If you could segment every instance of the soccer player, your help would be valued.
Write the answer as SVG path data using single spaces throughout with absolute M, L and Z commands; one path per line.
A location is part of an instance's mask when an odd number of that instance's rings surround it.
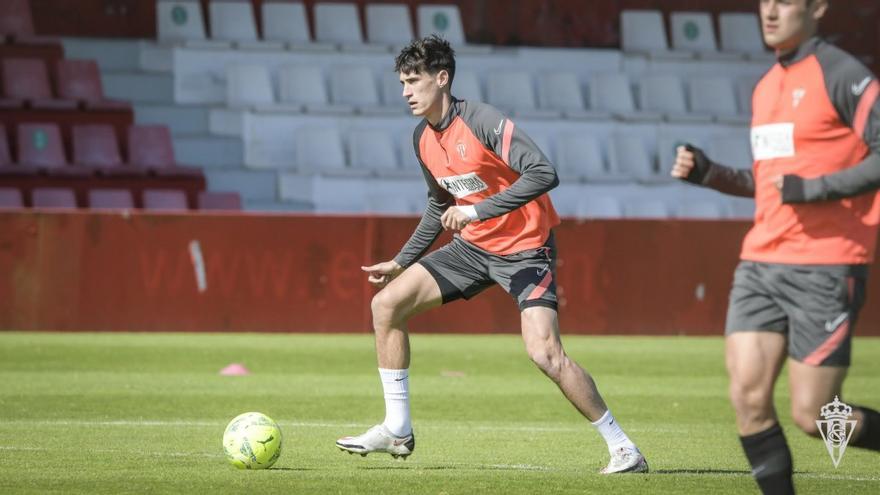
M 447 41 L 435 36 L 415 41 L 401 51 L 394 63 L 404 89 L 402 93 L 414 115 L 424 117 L 414 132 L 413 145 L 429 190 L 426 210 L 415 232 L 394 259 L 363 268 L 372 284 L 382 288 L 371 302 L 378 362 L 386 406 L 385 420 L 359 436 L 340 438 L 336 446 L 351 453 L 385 452 L 404 459 L 413 452 L 415 442 L 411 424 L 408 385 L 410 354 L 407 320 L 414 315 L 455 300 L 471 298 L 497 283 L 516 300 L 521 314 L 521 332 L 529 357 L 557 385 L 569 401 L 595 426 L 608 445 L 611 458 L 603 473 L 643 472 L 649 469 L 644 457 L 617 423 L 597 390 L 592 378 L 564 352 L 558 328 L 556 285 L 556 250 L 552 229 L 560 222 L 547 193 L 559 183 L 554 168 L 530 138 L 496 109 L 483 103 L 455 99 L 450 92 L 455 73 L 454 52 Z M 456 232 L 451 243 L 424 256 L 443 229 Z
M 736 170 L 713 162 L 694 146 L 679 147 L 671 173 L 676 177 L 732 195 L 754 197 L 756 202 L 754 225 L 745 238 L 730 297 L 726 326 L 726 361 L 730 382 L 730 392 L 742 445 L 756 481 L 765 494 L 793 493 L 791 455 L 773 406 L 773 388 L 787 354 L 792 416 L 799 428 L 811 436 L 821 435 L 816 423 L 822 407 L 839 394 L 850 363 L 852 333 L 864 299 L 867 267 L 874 257 L 880 217 L 880 110 L 880 85 L 871 73 L 852 56 L 816 37 L 818 23 L 830 6 L 827 0 L 760 0 L 760 14 L 764 41 L 776 51 L 777 61 L 754 90 L 751 139 L 754 162 L 751 170 Z M 857 420 L 849 445 L 880 451 L 880 413 L 866 407 L 855 406 L 852 419 Z

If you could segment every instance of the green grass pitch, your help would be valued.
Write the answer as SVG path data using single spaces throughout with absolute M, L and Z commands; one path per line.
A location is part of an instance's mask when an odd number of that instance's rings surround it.
M 384 408 L 370 335 L 313 335 L 73 334 L 0 332 L 0 493 L 186 494 L 261 493 L 346 494 L 757 493 L 735 433 L 733 415 L 727 399 L 722 339 L 675 337 L 563 337 L 569 354 L 590 370 L 618 420 L 647 456 L 652 473 L 604 478 L 596 473 L 607 460 L 606 447 L 592 427 L 575 412 L 552 383 L 528 361 L 519 336 L 414 335 L 411 392 L 417 448 L 408 461 L 394 460 L 388 455 L 352 456 L 338 451 L 333 444 L 338 436 L 358 433 L 383 418 Z M 880 494 L 880 455 L 850 448 L 836 470 L 821 441 L 805 437 L 791 425 L 784 371 L 776 402 L 794 455 L 799 494 Z M 221 439 L 225 424 L 239 413 L 252 410 L 264 412 L 278 421 L 284 433 L 284 451 L 275 468 L 265 471 L 237 471 L 222 456 Z M 855 341 L 854 365 L 846 384 L 845 400 L 880 408 L 880 339 L 861 338 Z M 253 373 L 248 377 L 223 377 L 217 372 L 230 362 L 243 362 Z

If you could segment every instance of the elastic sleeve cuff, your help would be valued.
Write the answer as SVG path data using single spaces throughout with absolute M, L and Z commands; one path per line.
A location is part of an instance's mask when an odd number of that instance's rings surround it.
M 782 197 L 782 202 L 785 204 L 806 202 L 807 198 L 805 188 L 805 181 L 802 177 L 795 175 L 784 175 L 783 178 L 781 195 Z
M 456 207 L 468 216 L 469 219 L 474 220 L 478 220 L 479 218 L 475 206 L 471 205 L 460 205 Z

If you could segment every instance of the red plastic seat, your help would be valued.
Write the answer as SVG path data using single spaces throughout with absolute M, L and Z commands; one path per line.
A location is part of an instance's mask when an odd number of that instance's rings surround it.
M 72 130 L 73 152 L 73 162 L 78 165 L 96 168 L 104 175 L 119 176 L 141 176 L 145 174 L 144 170 L 139 168 L 125 165 L 122 159 L 115 131 L 112 125 L 98 124 L 89 125 L 75 125 Z
M 191 177 L 204 175 L 200 168 L 182 166 L 177 164 L 174 154 L 172 138 L 168 127 L 161 125 L 134 125 L 129 128 L 128 137 L 128 144 L 129 160 L 133 165 L 147 169 L 158 175 L 167 176 L 174 176 Z
M 2 61 L 3 75 L 3 95 L 8 98 L 26 100 L 53 99 L 46 63 L 42 59 L 34 58 L 9 58 Z
M 130 209 L 134 208 L 134 203 L 132 195 L 130 191 L 126 189 L 94 189 L 88 191 L 88 204 L 91 209 Z
M 29 2 L 28 0 L 2 0 L 0 3 L 0 36 L 30 36 L 34 34 L 34 27 Z
M 34 208 L 52 208 L 75 209 L 77 206 L 74 191 L 68 188 L 35 188 L 32 192 L 32 203 Z
M 16 188 L 10 188 L 4 187 L 0 189 L 0 209 L 7 209 L 24 208 L 24 203 L 23 198 L 20 190 Z
M 242 208 L 241 196 L 236 192 L 224 192 L 202 191 L 198 197 L 198 210 L 223 210 L 240 211 Z
M 120 101 L 106 99 L 104 94 L 98 66 L 94 60 L 62 60 L 56 62 L 58 95 L 62 98 L 68 100 L 80 100 L 85 102 L 88 108 L 109 110 L 120 109 L 127 110 L 131 108 L 129 103 Z
M 0 176 L 9 176 L 32 175 L 37 174 L 37 169 L 33 167 L 23 167 L 16 164 L 12 159 L 8 138 L 5 127 L 0 123 Z
M 20 165 L 36 168 L 54 175 L 74 175 L 79 176 L 92 174 L 90 170 L 68 165 L 59 128 L 56 124 L 42 123 L 19 123 L 17 140 L 18 146 L 18 161 Z
M 148 189 L 143 191 L 143 201 L 144 209 L 155 211 L 179 211 L 188 209 L 187 201 L 185 193 L 181 190 L 159 189 Z

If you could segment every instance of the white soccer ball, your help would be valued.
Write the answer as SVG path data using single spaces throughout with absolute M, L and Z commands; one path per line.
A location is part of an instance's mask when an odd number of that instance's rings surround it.
M 223 448 L 229 462 L 239 469 L 265 469 L 271 467 L 277 460 L 281 454 L 282 440 L 281 430 L 274 420 L 259 412 L 248 412 L 235 417 L 227 426 L 223 436 Z

